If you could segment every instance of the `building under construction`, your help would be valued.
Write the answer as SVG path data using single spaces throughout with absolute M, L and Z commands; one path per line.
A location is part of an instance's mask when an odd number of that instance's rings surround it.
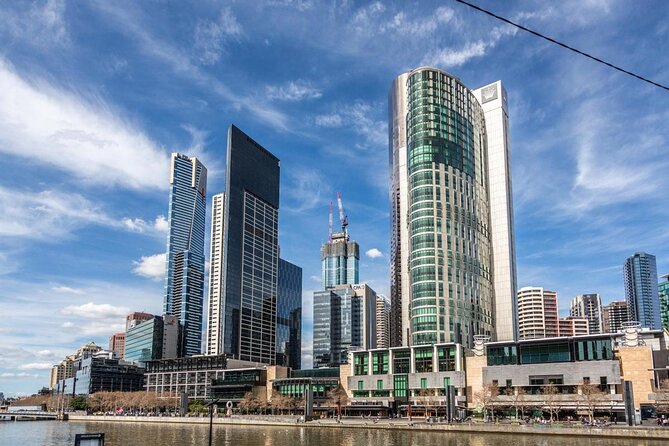
M 321 246 L 322 275 L 323 289 L 329 289 L 338 285 L 355 284 L 359 283 L 359 245 L 354 241 L 349 240 L 348 227 L 348 221 L 343 209 L 341 194 L 337 193 L 337 200 L 341 227 L 341 231 L 333 232 L 333 206 L 331 201 L 329 212 L 329 230 L 328 241 Z

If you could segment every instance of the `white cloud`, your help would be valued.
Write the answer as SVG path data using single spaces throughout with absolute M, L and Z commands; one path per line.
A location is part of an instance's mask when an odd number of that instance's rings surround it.
M 165 276 L 165 270 L 166 254 L 164 253 L 147 256 L 143 256 L 137 261 L 133 261 L 134 266 L 133 271 L 135 274 L 155 280 L 162 280 Z
M 315 99 L 319 98 L 323 95 L 320 90 L 314 87 L 308 82 L 301 80 L 291 81 L 284 85 L 280 86 L 266 86 L 266 94 L 269 100 L 277 100 L 293 102 L 309 99 Z
M 323 203 L 323 198 L 329 191 L 328 183 L 323 178 L 319 172 L 313 169 L 295 169 L 287 174 L 287 178 L 288 186 L 285 190 L 285 195 L 288 200 L 283 209 L 293 212 L 302 212 L 313 208 Z
M 317 282 L 321 282 L 322 280 L 323 279 L 319 276 L 315 275 L 311 275 L 310 278 L 312 281 Z
M 425 17 L 420 17 L 414 20 L 408 20 L 406 13 L 402 11 L 396 14 L 388 21 L 381 24 L 379 29 L 383 32 L 391 32 L 397 34 L 411 35 L 417 37 L 428 35 L 437 31 L 447 23 L 453 26 L 454 11 L 447 7 L 438 7 L 432 15 Z
M 315 124 L 323 127 L 334 128 L 346 126 L 350 126 L 359 135 L 363 137 L 363 142 L 357 144 L 356 147 L 369 146 L 376 148 L 387 145 L 387 123 L 385 120 L 375 119 L 376 115 L 386 111 L 384 107 L 381 103 L 370 103 L 362 101 L 357 101 L 352 104 L 336 107 L 337 111 L 329 114 L 317 115 L 314 119 Z
M 0 18 L 6 30 L 13 38 L 23 40 L 29 44 L 39 47 L 49 47 L 68 44 L 70 40 L 65 19 L 66 0 L 47 0 L 43 2 L 34 2 L 28 10 L 21 7 L 17 8 L 19 12 L 14 12 L 10 10 L 0 10 Z
M 332 113 L 334 114 L 319 115 L 315 117 L 315 124 L 322 127 L 338 127 L 342 126 L 343 122 L 342 116 L 336 113 Z
M 80 305 L 71 305 L 66 307 L 61 310 L 61 313 L 65 315 L 76 316 L 86 319 L 101 319 L 119 317 L 123 318 L 129 313 L 129 309 L 126 307 L 118 307 L 108 304 L 96 304 L 92 302 Z
M 53 365 L 50 363 L 29 363 L 20 366 L 19 369 L 26 370 L 40 370 L 51 369 Z
M 13 379 L 13 378 L 17 379 L 28 378 L 39 378 L 39 375 L 35 374 L 31 374 L 24 372 L 17 373 L 9 372 L 2 372 L 4 373 L 0 373 L 0 378 L 9 379 Z
M 372 248 L 368 250 L 365 253 L 366 256 L 373 259 L 383 257 L 383 253 L 379 250 L 376 248 Z
M 67 329 L 76 327 L 74 323 L 70 321 L 67 321 L 62 324 L 61 325 L 62 328 L 66 328 Z
M 168 222 L 164 215 L 160 215 L 155 218 L 153 222 L 148 222 L 140 218 L 124 218 L 122 221 L 123 226 L 127 229 L 133 232 L 143 233 L 148 232 L 154 232 L 160 234 L 166 233 L 168 229 Z
M 67 235 L 72 229 L 87 224 L 97 224 L 115 227 L 118 223 L 109 217 L 91 202 L 82 196 L 75 193 L 66 193 L 50 190 L 34 193 L 6 189 L 0 186 L 0 237 L 20 237 L 47 240 L 54 240 Z
M 200 54 L 199 58 L 203 64 L 208 65 L 218 62 L 224 50 L 224 46 L 226 42 L 232 39 L 237 39 L 243 35 L 243 31 L 241 26 L 234 15 L 229 8 L 224 8 L 216 21 L 200 21 L 197 25 L 195 31 L 195 48 Z
M 39 78 L 31 81 L 20 77 L 8 63 L 0 57 L 0 152 L 56 167 L 85 182 L 138 189 L 152 188 L 165 189 L 167 185 L 169 162 L 167 154 L 155 143 L 133 125 L 125 121 L 100 98 L 89 100 L 77 94 L 56 87 Z
M 41 357 L 46 357 L 53 356 L 54 354 L 52 351 L 48 350 L 41 350 L 37 352 L 37 355 Z
M 73 294 L 80 295 L 84 293 L 84 291 L 80 289 L 66 286 L 55 286 L 50 289 L 58 293 L 69 294 Z

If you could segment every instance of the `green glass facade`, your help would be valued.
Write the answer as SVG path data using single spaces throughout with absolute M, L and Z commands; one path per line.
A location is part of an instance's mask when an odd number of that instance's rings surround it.
M 488 191 L 486 137 L 483 110 L 471 92 L 457 79 L 442 71 L 429 68 L 423 68 L 411 71 L 407 83 L 408 112 L 406 121 L 409 178 L 410 288 L 410 322 L 411 344 L 417 345 L 459 341 L 470 346 L 474 334 L 491 335 L 493 326 L 493 299 L 489 199 Z
M 663 328 L 669 329 L 669 275 L 664 275 L 665 281 L 658 284 L 658 290 L 660 310 L 660 317 Z

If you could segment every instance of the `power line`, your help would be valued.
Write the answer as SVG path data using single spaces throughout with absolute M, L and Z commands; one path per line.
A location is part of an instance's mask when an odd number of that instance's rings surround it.
M 457 2 L 463 4 L 486 14 L 536 36 L 558 45 L 564 48 L 586 57 L 616 70 L 663 89 L 669 91 L 669 87 L 658 83 L 639 75 L 584 52 L 563 43 L 552 38 L 518 24 L 510 20 L 495 14 L 478 6 L 463 0 L 454 0 Z

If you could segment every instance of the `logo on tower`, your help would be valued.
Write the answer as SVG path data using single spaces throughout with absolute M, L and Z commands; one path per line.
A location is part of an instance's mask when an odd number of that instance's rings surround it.
M 498 98 L 497 86 L 498 85 L 494 84 L 486 87 L 481 90 L 482 103 L 484 104 Z

